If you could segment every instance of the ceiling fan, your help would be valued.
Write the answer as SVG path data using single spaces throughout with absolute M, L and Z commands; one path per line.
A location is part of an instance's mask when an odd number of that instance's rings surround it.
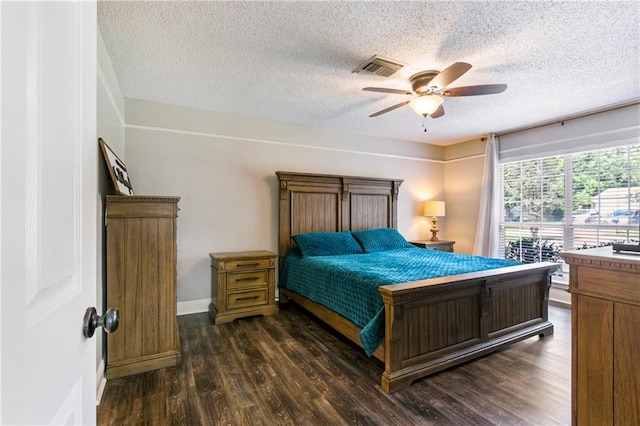
M 372 114 L 368 117 L 376 117 L 399 108 L 408 104 L 415 112 L 424 117 L 438 118 L 444 115 L 443 97 L 474 96 L 502 93 L 507 89 L 507 84 L 496 84 L 480 85 L 446 88 L 450 84 L 472 68 L 470 64 L 462 62 L 456 62 L 440 72 L 433 70 L 422 71 L 413 75 L 409 79 L 412 91 L 386 88 L 368 87 L 363 88 L 364 91 L 409 95 L 414 95 L 412 99 L 399 103 Z

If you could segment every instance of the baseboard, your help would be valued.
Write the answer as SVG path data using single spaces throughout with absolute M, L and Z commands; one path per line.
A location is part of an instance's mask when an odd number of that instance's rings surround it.
M 196 300 L 177 303 L 177 316 L 199 313 L 204 313 L 208 312 L 211 299 L 199 299 L 201 300 Z
M 105 373 L 105 369 L 106 367 L 104 359 L 101 359 L 97 369 L 96 376 L 97 391 L 96 394 L 96 407 L 100 404 L 106 385 L 107 381 Z

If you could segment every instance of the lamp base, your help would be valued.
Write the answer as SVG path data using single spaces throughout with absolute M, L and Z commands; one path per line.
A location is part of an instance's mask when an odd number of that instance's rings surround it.
M 436 216 L 433 216 L 432 219 L 432 226 L 430 230 L 432 234 L 430 241 L 439 241 L 439 239 L 437 235 L 439 231 L 439 229 L 437 226 L 437 220 L 438 220 Z

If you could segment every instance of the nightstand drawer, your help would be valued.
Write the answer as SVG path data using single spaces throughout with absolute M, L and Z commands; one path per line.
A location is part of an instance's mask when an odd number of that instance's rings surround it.
M 265 288 L 248 291 L 240 292 L 227 293 L 227 309 L 234 309 L 258 305 L 262 305 L 267 303 L 268 290 L 265 286 Z
M 251 286 L 266 286 L 268 283 L 268 271 L 263 269 L 263 270 L 250 271 L 246 272 L 235 272 L 227 274 L 227 288 L 230 289 L 241 288 Z
M 270 267 L 270 259 L 256 259 L 254 260 L 245 260 L 229 261 L 225 262 L 225 268 L 227 271 L 242 270 L 255 269 L 266 268 Z
M 440 241 L 421 240 L 423 241 L 410 241 L 411 244 L 418 247 L 433 250 L 448 252 L 453 252 L 453 246 L 455 243 L 455 241 L 439 240 Z

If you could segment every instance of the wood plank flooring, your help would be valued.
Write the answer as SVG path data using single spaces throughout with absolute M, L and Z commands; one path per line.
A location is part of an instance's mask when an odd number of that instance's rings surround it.
M 525 340 L 499 352 L 414 382 L 410 388 L 388 395 L 379 386 L 383 363 L 367 358 L 360 349 L 293 305 L 274 316 L 239 319 L 229 324 L 213 325 L 207 314 L 182 316 L 178 318 L 183 355 L 181 366 L 108 381 L 98 412 L 99 425 L 373 425 L 554 425 L 571 424 L 570 313 L 568 309 L 550 306 L 550 318 L 555 327 L 555 335 Z

